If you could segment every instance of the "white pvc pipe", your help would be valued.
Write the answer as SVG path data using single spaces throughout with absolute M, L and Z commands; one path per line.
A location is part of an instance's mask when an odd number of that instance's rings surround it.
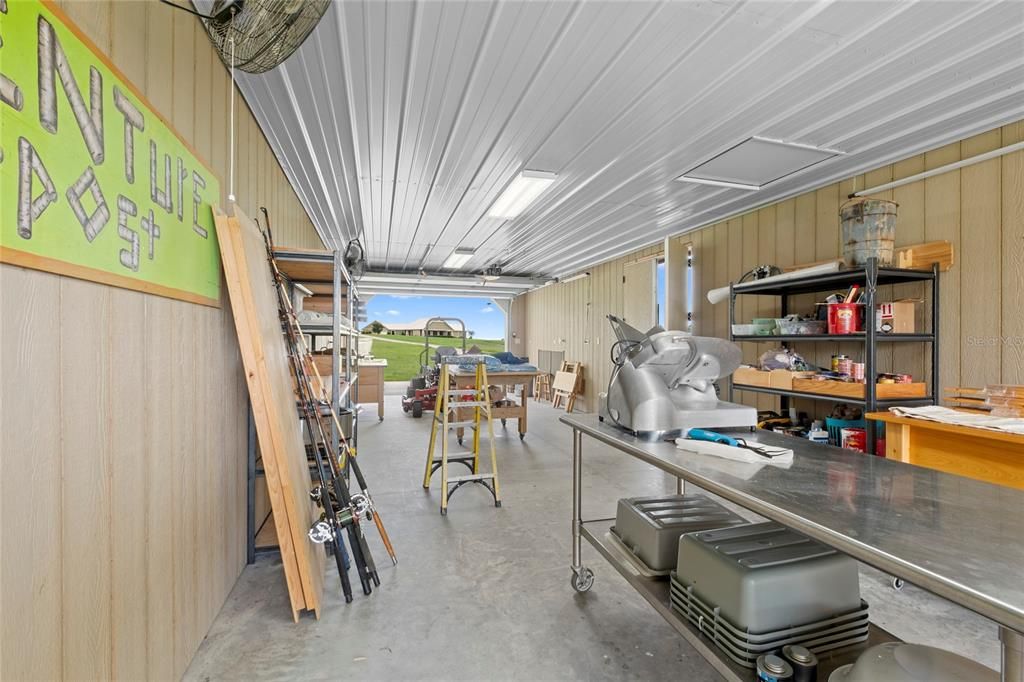
M 229 182 L 228 201 L 233 203 L 237 200 L 234 193 L 235 165 L 235 93 L 236 89 L 235 70 L 235 41 L 233 33 L 230 37 L 231 57 L 230 77 L 231 87 L 229 122 Z M 232 24 L 231 28 L 233 31 L 233 23 L 234 13 L 232 13 Z
M 987 152 L 956 162 L 949 164 L 888 183 L 856 192 L 849 197 L 860 197 L 901 186 L 937 175 L 982 162 L 1024 149 L 1024 142 L 1019 142 Z
M 742 283 L 733 285 L 733 290 L 742 291 L 745 285 L 763 284 L 780 281 L 784 281 L 805 276 L 839 271 L 840 263 L 838 259 L 831 262 L 816 265 L 805 268 Z M 706 295 L 710 303 L 717 304 L 727 299 L 729 294 L 729 286 L 709 290 Z

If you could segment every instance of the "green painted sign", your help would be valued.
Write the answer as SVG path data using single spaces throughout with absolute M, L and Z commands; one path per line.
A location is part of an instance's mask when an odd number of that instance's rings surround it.
M 37 0 L 0 0 L 0 261 L 209 305 L 219 305 L 220 261 L 211 207 L 219 204 L 220 190 L 217 178 L 114 66 L 50 3 Z

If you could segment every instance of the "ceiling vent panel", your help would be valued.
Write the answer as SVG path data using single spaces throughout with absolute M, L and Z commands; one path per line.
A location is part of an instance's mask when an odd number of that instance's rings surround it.
M 678 181 L 755 190 L 775 181 L 838 155 L 843 152 L 757 137 L 751 137 L 696 167 L 679 177 Z

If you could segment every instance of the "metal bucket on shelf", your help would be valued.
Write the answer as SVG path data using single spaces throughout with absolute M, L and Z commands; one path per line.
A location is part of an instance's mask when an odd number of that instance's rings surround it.
M 870 257 L 878 258 L 879 265 L 890 265 L 894 262 L 895 248 L 895 233 L 898 205 L 892 201 L 876 199 L 859 199 L 845 203 L 840 210 L 842 246 L 842 255 L 847 264 L 851 266 L 865 265 Z

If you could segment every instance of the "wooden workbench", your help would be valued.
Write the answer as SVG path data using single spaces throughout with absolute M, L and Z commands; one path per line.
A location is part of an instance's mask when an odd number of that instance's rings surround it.
M 886 457 L 904 462 L 1005 486 L 1024 490 L 1024 436 L 1009 433 L 897 416 L 889 412 L 871 412 L 865 417 L 886 423 Z
M 536 370 L 517 372 L 513 371 L 487 372 L 488 384 L 500 386 L 520 386 L 517 405 L 506 407 L 491 407 L 492 419 L 500 419 L 504 424 L 507 419 L 516 419 L 520 440 L 524 438 L 527 432 L 528 397 L 532 392 L 533 382 L 537 375 Z M 456 389 L 475 388 L 475 375 L 471 373 L 452 373 L 451 377 Z M 461 443 L 464 429 L 458 427 L 456 434 Z

